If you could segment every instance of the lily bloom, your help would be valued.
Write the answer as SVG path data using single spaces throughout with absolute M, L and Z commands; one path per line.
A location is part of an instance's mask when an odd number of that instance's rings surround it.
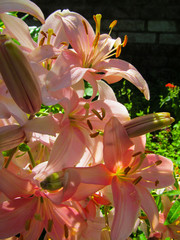
M 31 174 L 26 173 L 24 169 L 24 174 L 18 175 L 18 176 L 11 172 L 6 169 L 1 169 L 0 172 L 1 182 L 0 191 L 6 195 L 9 200 L 5 201 L 0 204 L 0 238 L 5 238 L 10 237 L 19 233 L 27 240 L 38 239 L 44 227 L 49 237 L 55 240 L 62 239 L 74 239 L 73 236 L 80 233 L 85 225 L 84 221 L 80 214 L 76 209 L 65 202 L 57 205 L 57 204 L 53 202 L 53 199 L 56 193 L 49 193 L 41 189 L 36 175 L 44 168 L 44 163 L 39 165 L 33 169 Z M 52 202 L 51 200 L 52 195 Z
M 134 145 L 119 121 L 115 118 L 111 118 L 105 127 L 104 138 L 104 157 L 105 165 L 112 175 L 112 184 L 111 182 L 115 211 L 115 216 L 112 225 L 111 234 L 112 240 L 124 240 L 130 235 L 136 219 L 139 209 L 142 208 L 146 213 L 151 224 L 152 229 L 156 229 L 158 222 L 158 210 L 154 200 L 149 191 L 149 189 L 153 189 L 162 188 L 174 184 L 173 171 L 173 165 L 171 161 L 164 157 L 153 154 L 145 154 Z M 133 151 L 135 146 L 135 152 Z
M 123 43 L 121 43 L 120 37 L 115 40 L 110 37 L 111 32 L 117 21 L 113 21 L 110 25 L 110 34 L 100 34 L 101 14 L 94 15 L 94 19 L 96 24 L 96 34 L 94 31 L 88 21 L 84 17 L 77 13 L 67 10 L 61 11 L 56 11 L 56 17 L 61 19 L 65 33 L 69 42 L 72 47 L 72 49 L 62 51 L 51 70 L 47 76 L 48 85 L 51 90 L 55 90 L 73 85 L 77 83 L 83 79 L 89 82 L 92 86 L 94 91 L 92 98 L 95 97 L 98 89 L 98 84 L 97 80 L 103 79 L 110 84 L 118 81 L 124 78 L 132 83 L 143 92 L 146 98 L 149 99 L 149 90 L 146 82 L 136 68 L 127 62 L 119 59 L 111 59 L 112 56 L 119 57 L 121 48 L 126 45 L 127 37 Z

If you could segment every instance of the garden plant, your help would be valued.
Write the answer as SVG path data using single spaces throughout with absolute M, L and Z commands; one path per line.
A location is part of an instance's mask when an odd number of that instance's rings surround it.
M 45 19 L 41 9 L 34 3 L 28 0 L 0 0 L 0 239 L 27 240 L 136 240 L 154 239 L 175 240 L 180 239 L 180 200 L 179 196 L 180 134 L 180 102 L 179 97 L 180 87 L 171 83 L 164 84 L 163 93 L 158 96 L 159 103 L 151 101 L 148 84 L 141 74 L 132 64 L 121 59 L 121 51 L 125 51 L 128 37 L 113 39 L 111 33 L 118 22 L 114 20 L 107 27 L 107 33 L 101 33 L 101 14 L 94 15 L 95 30 L 83 15 L 69 10 L 57 10 Z M 26 20 L 30 16 L 36 18 L 38 22 L 37 26 L 30 26 Z

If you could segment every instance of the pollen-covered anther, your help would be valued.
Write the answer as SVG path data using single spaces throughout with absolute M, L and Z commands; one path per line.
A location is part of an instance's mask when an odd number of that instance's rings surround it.
M 92 129 L 93 131 L 93 127 L 90 121 L 91 120 L 87 120 L 87 124 L 91 131 Z
M 88 30 L 86 22 L 83 20 L 82 21 L 86 34 L 88 35 Z
M 97 33 L 93 42 L 93 45 L 95 48 L 98 44 L 100 36 L 100 33 Z
M 157 186 L 159 184 L 159 180 L 156 180 L 155 182 L 155 186 Z
M 69 233 L 68 228 L 66 224 L 64 224 L 64 235 L 67 240 L 69 236 Z
M 131 169 L 132 168 L 128 166 L 128 168 L 127 166 L 124 170 L 124 174 L 127 175 L 128 173 Z
M 117 22 L 117 20 L 113 20 L 109 26 L 110 29 L 114 28 L 116 26 Z
M 126 34 L 124 37 L 124 40 L 122 44 L 122 47 L 125 47 L 127 44 L 128 38 Z
M 48 219 L 48 224 L 47 231 L 50 232 L 52 231 L 53 224 L 53 220 L 52 219 Z
M 162 162 L 163 161 L 159 160 L 155 162 L 156 167 L 157 166 L 161 164 Z
M 90 136 L 92 138 L 94 138 L 98 136 L 99 134 L 99 132 L 94 132 L 96 133 L 91 133 Z
M 121 45 L 119 45 L 116 50 L 116 54 L 115 57 L 118 58 L 120 56 L 121 52 Z
M 101 120 L 103 120 L 105 116 L 105 109 L 103 108 L 101 108 L 101 112 L 102 116 L 100 114 L 97 110 L 93 109 L 91 111 Z
M 140 151 L 135 153 L 131 156 L 134 157 L 135 157 L 143 153 Z
M 29 220 L 26 220 L 25 225 L 25 230 L 28 231 L 30 229 L 31 219 L 27 219 Z
M 141 181 L 142 177 L 143 176 L 140 176 L 136 178 L 133 182 L 134 185 L 136 185 Z

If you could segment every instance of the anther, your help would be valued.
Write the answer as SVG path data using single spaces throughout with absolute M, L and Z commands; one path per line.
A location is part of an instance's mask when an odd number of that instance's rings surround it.
M 133 182 L 134 185 L 136 185 L 141 181 L 142 177 L 143 176 L 140 176 L 136 178 Z
M 106 114 L 106 113 L 104 108 L 101 108 L 102 115 L 102 119 L 104 119 L 104 118 Z
M 100 36 L 100 33 L 97 33 L 93 42 L 93 45 L 95 48 L 98 44 Z
M 110 29 L 114 28 L 117 23 L 117 20 L 115 20 L 112 22 L 111 23 L 109 26 Z
M 118 58 L 120 56 L 121 52 L 121 46 L 120 44 L 117 48 L 115 57 Z
M 86 33 L 88 36 L 88 29 L 86 24 L 84 20 L 82 20 L 83 25 Z
M 53 223 L 53 221 L 54 220 L 50 219 L 49 218 L 48 223 L 47 231 L 50 232 L 52 231 Z
M 26 220 L 25 225 L 25 229 L 27 232 L 30 228 L 30 226 L 31 220 L 29 219 L 30 220 Z
M 122 44 L 122 47 L 125 47 L 127 44 L 128 38 L 126 34 L 124 37 L 124 40 Z
M 157 186 L 159 184 L 159 180 L 156 180 L 155 182 L 155 186 Z
M 105 111 L 102 107 L 101 109 L 102 113 L 102 117 L 99 112 L 98 112 L 94 109 L 90 110 L 101 120 L 103 120 L 103 119 L 105 116 Z
M 69 234 L 67 225 L 65 223 L 64 226 L 64 234 L 66 239 L 68 239 Z
M 91 120 L 87 120 L 87 124 L 91 131 L 92 129 L 93 131 L 93 127 L 90 121 Z
M 140 151 L 135 153 L 131 156 L 134 157 L 135 157 L 143 153 L 141 152 Z
M 131 169 L 132 168 L 128 166 L 128 168 L 127 166 L 124 170 L 124 174 L 127 175 L 128 173 Z
M 159 160 L 155 162 L 156 167 L 157 166 L 161 164 L 162 162 L 163 161 Z
M 89 135 L 91 136 L 89 137 L 93 138 L 97 137 L 99 134 L 99 132 L 96 132 Z

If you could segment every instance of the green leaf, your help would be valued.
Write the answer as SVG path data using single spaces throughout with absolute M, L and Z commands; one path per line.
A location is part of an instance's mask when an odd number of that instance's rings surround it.
M 180 216 L 180 199 L 178 199 L 172 206 L 170 209 L 166 219 L 164 223 L 164 225 L 168 225 L 171 224 L 177 220 Z
M 180 195 L 180 190 L 171 190 L 173 191 L 164 192 L 163 195 L 171 196 Z

